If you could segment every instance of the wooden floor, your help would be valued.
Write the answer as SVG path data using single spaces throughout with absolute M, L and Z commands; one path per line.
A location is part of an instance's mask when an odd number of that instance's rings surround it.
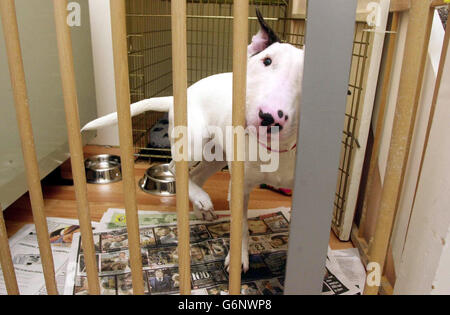
M 91 217 L 93 221 L 99 221 L 105 211 L 109 208 L 124 208 L 122 182 L 118 182 L 113 184 L 103 185 L 88 184 L 88 198 L 90 202 Z M 43 186 L 46 215 L 50 217 L 77 218 L 75 194 L 73 186 Z M 33 222 L 32 217 L 29 196 L 25 194 L 7 209 L 4 213 L 9 237 L 18 231 L 24 224 Z M 205 189 L 210 195 L 216 210 L 228 210 L 227 196 L 228 192 L 229 172 L 220 172 L 213 176 L 205 185 Z M 250 195 L 249 209 L 267 209 L 279 207 L 290 207 L 292 198 L 270 191 L 256 188 Z M 147 194 L 137 189 L 138 210 L 175 211 L 175 197 L 158 197 Z M 95 146 L 85 146 L 85 157 L 102 153 L 119 154 L 118 149 Z M 329 240 L 332 249 L 341 249 L 353 247 L 350 242 L 339 242 L 332 232 Z M 135 178 L 136 184 L 149 166 L 148 162 L 137 162 L 135 168 Z M 62 165 L 63 177 L 70 177 L 70 161 Z

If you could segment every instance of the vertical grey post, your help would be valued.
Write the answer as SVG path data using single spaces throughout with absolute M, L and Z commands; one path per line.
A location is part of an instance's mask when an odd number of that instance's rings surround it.
M 331 225 L 334 195 L 341 147 L 342 131 L 344 123 L 356 14 L 357 0 L 315 0 L 308 1 L 304 75 L 303 86 L 294 191 L 290 229 L 290 236 L 285 287 L 285 294 L 321 294 L 325 265 Z

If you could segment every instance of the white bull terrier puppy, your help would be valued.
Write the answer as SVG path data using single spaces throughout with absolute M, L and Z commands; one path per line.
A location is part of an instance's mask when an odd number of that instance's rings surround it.
M 245 134 L 245 145 L 244 216 L 243 221 L 242 266 L 245 273 L 249 268 L 248 245 L 249 234 L 247 220 L 249 194 L 253 188 L 263 183 L 278 187 L 292 188 L 294 179 L 295 156 L 303 71 L 304 51 L 286 43 L 282 43 L 272 29 L 267 24 L 258 10 L 258 18 L 261 28 L 248 47 L 247 95 L 246 100 L 246 127 L 251 130 Z M 188 124 L 187 131 L 189 140 L 188 157 L 190 166 L 200 162 L 190 173 L 189 186 L 189 197 L 196 215 L 200 218 L 208 220 L 216 219 L 213 205 L 209 195 L 201 188 L 208 178 L 229 164 L 231 170 L 231 154 L 218 134 L 229 135 L 224 138 L 231 138 L 227 128 L 232 127 L 232 73 L 224 73 L 204 78 L 188 88 Z M 171 136 L 172 156 L 177 156 L 179 148 L 176 144 L 173 125 L 174 120 L 173 97 L 160 97 L 140 101 L 130 106 L 132 116 L 151 110 L 154 111 L 169 112 L 169 129 Z M 92 130 L 117 123 L 117 113 L 112 113 L 87 124 L 82 130 Z M 247 159 L 251 143 L 266 153 L 266 158 Z M 268 155 L 274 155 L 278 163 L 268 171 L 260 171 L 267 165 Z M 217 159 L 202 159 L 208 148 Z M 200 139 L 200 160 L 193 144 Z M 175 164 L 172 160 L 171 169 L 175 174 Z M 228 267 L 229 255 L 225 261 Z M 227 158 L 223 160 L 223 151 Z

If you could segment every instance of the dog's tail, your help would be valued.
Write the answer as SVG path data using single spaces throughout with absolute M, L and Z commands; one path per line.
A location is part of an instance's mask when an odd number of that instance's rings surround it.
M 135 103 L 130 106 L 131 116 L 135 116 L 147 111 L 168 112 L 173 104 L 173 96 L 165 97 L 152 98 L 140 101 Z M 117 112 L 103 116 L 86 124 L 80 131 L 94 130 L 102 128 L 108 126 L 116 124 L 118 120 L 117 116 Z

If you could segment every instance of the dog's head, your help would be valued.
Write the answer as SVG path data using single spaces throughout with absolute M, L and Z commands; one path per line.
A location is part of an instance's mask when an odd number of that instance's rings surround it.
M 251 43 L 248 47 L 247 99 L 246 118 L 248 126 L 259 128 L 268 127 L 267 133 L 270 134 L 271 127 L 279 127 L 279 133 L 280 141 L 291 139 L 297 135 L 297 119 L 300 103 L 304 54 L 303 50 L 296 48 L 290 44 L 282 43 L 278 37 L 265 21 L 258 9 L 257 14 L 261 29 L 253 38 Z

